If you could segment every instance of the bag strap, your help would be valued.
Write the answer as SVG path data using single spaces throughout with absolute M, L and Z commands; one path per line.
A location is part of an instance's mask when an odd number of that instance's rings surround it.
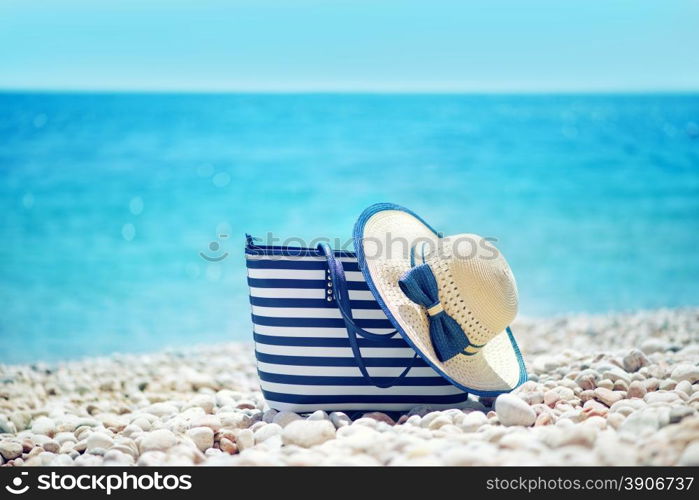
M 350 323 L 351 327 L 362 337 L 368 340 L 379 341 L 393 337 L 398 332 L 395 330 L 391 332 L 383 334 L 377 334 L 369 332 L 355 324 L 352 312 L 344 269 L 341 262 L 334 255 L 333 251 L 327 243 L 320 243 L 317 248 L 323 253 L 327 260 L 330 276 L 334 291 L 336 301 L 341 314 L 346 323 Z
M 341 262 L 336 258 L 328 243 L 320 243 L 317 248 L 327 259 L 329 272 L 334 291 L 335 299 L 346 326 L 349 341 L 356 363 L 362 374 L 372 385 L 381 388 L 390 388 L 402 380 L 416 363 L 418 356 L 417 352 L 407 367 L 395 378 L 386 382 L 378 382 L 369 374 L 361 354 L 360 348 L 358 343 L 357 334 L 370 341 L 380 341 L 394 336 L 398 331 L 394 331 L 386 334 L 375 334 L 367 331 L 357 326 L 353 318 L 344 269 Z

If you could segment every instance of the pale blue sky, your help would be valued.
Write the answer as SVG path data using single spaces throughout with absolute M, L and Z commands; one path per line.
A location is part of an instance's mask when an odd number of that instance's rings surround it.
M 699 0 L 489 0 L 478 1 L 406 0 L 295 0 L 200 0 L 187 2 L 179 0 L 1 0 L 0 5 L 0 89 L 100 89 L 111 90 L 376 91 L 699 91 Z

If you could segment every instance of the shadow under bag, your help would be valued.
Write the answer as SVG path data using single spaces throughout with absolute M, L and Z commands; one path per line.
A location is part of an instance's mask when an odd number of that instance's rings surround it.
M 260 246 L 248 235 L 245 250 L 257 365 L 263 395 L 271 408 L 302 413 L 318 410 L 335 411 L 379 410 L 384 411 L 405 411 L 419 405 L 428 405 L 436 408 L 459 406 L 469 395 L 450 383 L 423 361 L 394 328 L 369 289 L 359 268 L 356 255 L 351 252 L 332 250 L 324 243 L 314 249 L 295 247 Z

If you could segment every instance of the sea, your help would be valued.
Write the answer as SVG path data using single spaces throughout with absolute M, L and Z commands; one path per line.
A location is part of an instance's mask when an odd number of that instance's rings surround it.
M 265 241 L 295 244 L 328 237 L 337 246 L 349 245 L 354 222 L 365 207 L 377 202 L 392 202 L 411 208 L 444 234 L 475 233 L 494 239 L 516 275 L 520 298 L 520 315 L 533 318 L 574 313 L 595 313 L 699 305 L 699 94 L 531 95 L 36 93 L 4 92 L 0 94 L 0 363 L 50 362 L 122 352 L 145 352 L 195 344 L 251 339 L 250 310 L 243 253 L 246 232 Z

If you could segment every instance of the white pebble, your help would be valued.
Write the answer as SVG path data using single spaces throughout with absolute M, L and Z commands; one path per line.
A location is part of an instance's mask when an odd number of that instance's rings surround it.
M 188 430 L 186 434 L 192 441 L 197 447 L 200 451 L 205 452 L 208 448 L 212 448 L 214 445 L 214 432 L 211 428 L 207 427 L 195 427 Z
M 282 436 L 284 445 L 295 445 L 307 448 L 320 444 L 335 437 L 335 427 L 330 421 L 324 420 L 319 421 L 300 420 L 289 423 L 284 429 Z
M 500 394 L 495 401 L 495 409 L 499 421 L 506 426 L 514 426 L 519 425 L 527 427 L 533 425 L 536 419 L 536 414 L 533 409 L 518 397 L 511 394 Z
M 50 436 L 54 435 L 55 429 L 55 422 L 50 418 L 43 416 L 36 418 L 32 423 L 31 430 L 34 434 L 40 434 Z
M 242 429 L 236 436 L 236 443 L 238 448 L 241 452 L 249 448 L 253 447 L 255 443 L 254 436 L 253 432 L 249 429 Z
M 699 366 L 688 364 L 680 364 L 673 369 L 671 376 L 672 379 L 678 382 L 686 380 L 692 384 L 696 383 L 699 379 Z
M 141 439 L 139 446 L 141 453 L 144 453 L 150 451 L 165 451 L 175 445 L 177 442 L 175 435 L 170 431 L 166 429 L 159 429 L 145 434 Z
M 294 421 L 300 420 L 302 418 L 298 414 L 291 412 L 284 411 L 277 413 L 274 417 L 273 422 L 281 426 L 281 427 L 285 427 L 290 423 Z
M 260 443 L 264 442 L 272 437 L 276 436 L 281 435 L 283 428 L 277 424 L 271 423 L 263 426 L 254 432 L 254 439 L 255 443 Z

